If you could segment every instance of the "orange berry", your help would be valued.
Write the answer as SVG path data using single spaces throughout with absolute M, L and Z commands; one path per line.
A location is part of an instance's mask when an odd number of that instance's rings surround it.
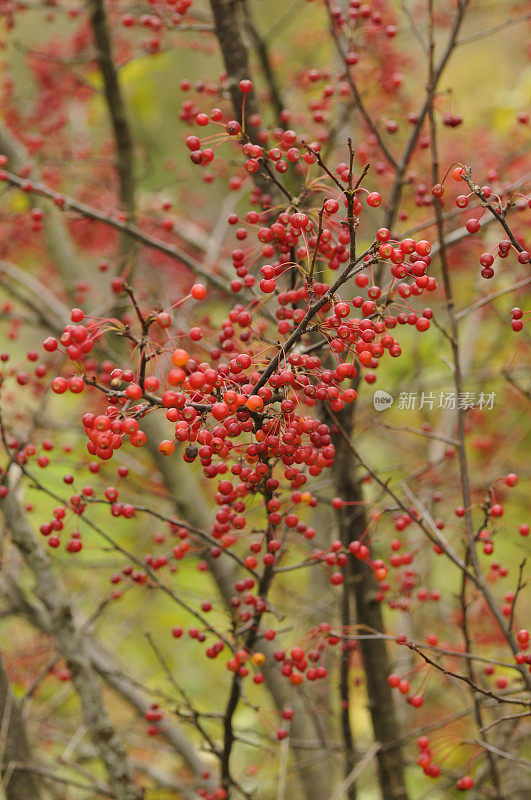
M 172 361 L 175 367 L 181 367 L 185 366 L 188 362 L 190 357 L 186 351 L 182 349 L 176 349 L 172 354 Z
M 262 410 L 264 406 L 264 402 L 262 398 L 258 395 L 251 395 L 248 399 L 246 405 L 249 410 L 253 412 L 258 412 Z
M 261 652 L 255 652 L 252 656 L 252 662 L 257 666 L 258 666 L 262 665 L 265 661 L 265 655 Z
M 175 446 L 173 442 L 169 440 L 163 440 L 159 445 L 159 452 L 163 455 L 171 455 L 175 450 Z

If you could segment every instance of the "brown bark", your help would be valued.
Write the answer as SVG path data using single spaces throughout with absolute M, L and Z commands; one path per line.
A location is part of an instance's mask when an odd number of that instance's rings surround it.
M 368 704 L 375 740 L 383 745 L 398 741 L 400 735 L 391 690 L 387 683 L 387 677 L 390 671 L 385 641 L 381 639 L 362 639 L 360 643 L 365 673 Z M 335 440 L 336 454 L 334 469 L 335 489 L 339 497 L 351 504 L 344 506 L 339 515 L 339 520 L 341 539 L 347 547 L 352 540 L 360 540 L 367 526 L 366 516 L 360 503 L 363 499 L 356 461 L 343 438 L 338 435 Z M 377 631 L 383 631 L 384 627 L 381 605 L 376 598 L 378 585 L 371 568 L 363 561 L 350 557 L 347 581 L 355 601 L 356 611 L 356 622 Z M 387 749 L 383 747 L 377 754 L 379 781 L 383 800 L 407 800 L 408 796 L 404 778 L 403 760 L 400 748 Z M 341 424 L 350 436 L 353 428 L 353 411 L 352 407 L 341 415 Z
M 251 73 L 248 50 L 243 38 L 241 12 L 238 2 L 234 0 L 209 0 L 214 20 L 215 31 L 220 47 L 227 77 L 227 84 L 236 118 L 243 128 L 245 123 L 242 117 L 242 101 L 244 96 L 239 88 L 240 81 L 244 79 L 251 79 Z M 259 114 L 259 109 L 256 97 L 257 92 L 253 91 L 245 96 L 245 121 L 253 114 Z M 261 172 L 257 172 L 253 174 L 253 181 L 263 194 L 271 194 L 272 188 L 272 182 Z M 251 141 L 256 141 L 256 128 L 248 127 L 244 131 Z
M 105 11 L 104 0 L 93 0 L 89 3 L 91 23 L 96 46 L 98 59 L 103 79 L 105 98 L 113 129 L 116 148 L 116 162 L 120 185 L 120 199 L 122 204 L 129 216 L 133 216 L 135 209 L 135 191 L 133 143 L 125 105 L 118 77 L 116 66 L 113 59 L 110 33 Z
M 42 797 L 39 782 L 36 775 L 21 768 L 13 768 L 11 764 L 29 764 L 31 760 L 31 753 L 24 722 L 19 705 L 13 695 L 5 666 L 0 657 L 0 731 L 2 735 L 0 741 L 0 774 L 6 800 L 38 800 Z
M 214 19 L 215 30 L 220 46 L 227 76 L 227 84 L 231 97 L 233 108 L 239 122 L 242 123 L 241 110 L 243 96 L 239 88 L 239 82 L 244 79 L 251 79 L 248 51 L 243 39 L 240 15 L 237 3 L 232 0 L 210 0 L 210 5 Z M 245 107 L 246 116 L 260 112 L 253 92 L 246 96 Z

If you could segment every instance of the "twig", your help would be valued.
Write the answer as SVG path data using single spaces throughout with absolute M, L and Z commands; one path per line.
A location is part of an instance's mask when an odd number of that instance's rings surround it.
M 520 564 L 519 569 L 516 589 L 515 590 L 511 608 L 511 613 L 508 624 L 510 629 L 512 629 L 514 623 L 514 619 L 516 608 L 516 604 L 518 597 L 521 592 L 526 586 L 527 582 L 523 580 L 523 575 L 527 560 L 525 557 Z
M 245 26 L 252 41 L 260 62 L 263 73 L 267 81 L 271 103 L 278 119 L 284 107 L 278 82 L 272 65 L 266 38 L 260 35 L 253 19 L 250 9 L 248 0 L 240 0 L 240 2 L 243 12 Z M 285 127 L 285 123 L 280 122 L 281 127 Z
M 510 721 L 519 720 L 531 716 L 531 711 L 527 711 L 519 713 L 505 716 L 497 719 L 480 729 L 480 732 L 484 732 L 506 721 Z
M 287 781 L 287 775 L 289 751 L 289 738 L 286 737 L 282 740 L 280 745 L 279 764 L 278 770 L 279 772 L 276 800 L 285 800 L 285 796 Z
M 368 765 L 378 753 L 382 746 L 379 742 L 375 742 L 360 760 L 352 770 L 347 777 L 330 798 L 330 800 L 340 800 L 346 793 L 350 787 L 361 773 Z
M 502 209 L 501 213 L 497 211 L 493 204 L 488 199 L 481 188 L 472 181 L 470 166 L 468 167 L 463 174 L 462 178 L 467 184 L 473 193 L 482 201 L 482 205 L 489 210 L 492 215 L 502 227 L 514 248 L 520 253 L 524 250 L 523 246 L 518 242 L 506 220 L 507 213 L 514 205 L 509 201 Z
M 452 671 L 447 669 L 429 657 L 417 646 L 409 642 L 404 642 L 405 646 L 417 653 L 427 664 L 435 668 L 448 677 L 452 677 L 465 683 L 475 692 L 495 700 L 499 703 L 503 703 L 528 706 L 530 702 L 529 699 L 511 698 L 496 694 L 488 690 L 483 689 L 473 682 L 469 677 Z
M 481 299 L 459 312 L 455 314 L 456 321 L 458 321 L 468 314 L 490 303 L 499 297 L 515 291 L 528 285 L 531 283 L 531 277 L 528 277 L 520 281 L 510 287 L 500 290 Z
M 375 418 L 371 418 L 371 423 L 385 428 L 395 430 L 407 432 L 418 435 L 437 440 L 442 441 L 449 445 L 456 446 L 458 442 L 452 438 L 419 429 L 414 428 L 407 426 L 394 425 L 390 423 L 387 423 Z
M 515 18 L 507 18 L 504 22 L 485 30 L 471 34 L 456 41 L 456 47 L 463 45 L 476 40 L 488 37 L 513 25 L 528 21 L 531 17 L 531 14 L 526 14 Z
M 423 125 L 431 106 L 433 97 L 427 92 L 416 123 L 407 142 L 396 170 L 396 174 L 390 201 L 387 210 L 386 227 L 391 229 L 393 225 L 402 192 L 404 175 L 414 151 Z M 466 14 L 470 0 L 459 0 L 453 25 L 448 38 L 446 46 L 437 65 L 432 71 L 431 93 L 434 93 L 455 46 L 458 34 Z
M 350 88 L 357 107 L 368 128 L 375 137 L 382 152 L 385 157 L 395 170 L 398 166 L 396 161 L 383 140 L 377 127 L 367 110 L 360 92 L 348 66 L 345 60 L 345 55 L 333 20 L 330 0 L 325 0 L 325 4 L 328 14 L 331 34 L 337 51 L 342 63 L 345 68 L 344 74 Z
M 512 761 L 531 770 L 531 761 L 517 757 L 498 748 L 484 741 L 474 739 L 472 740 L 463 740 L 467 743 L 476 744 L 488 751 L 499 756 Z
M 31 773 L 64 785 L 85 790 L 100 796 L 107 798 L 118 798 L 117 794 L 111 790 L 109 786 L 102 782 L 82 783 L 74 779 L 61 776 L 51 770 L 41 766 L 29 764 L 21 762 L 10 762 L 10 769 L 14 772 Z

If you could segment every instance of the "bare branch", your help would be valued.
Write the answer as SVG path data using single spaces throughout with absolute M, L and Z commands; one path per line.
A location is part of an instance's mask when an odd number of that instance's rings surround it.
M 0 499 L 0 506 L 14 543 L 20 551 L 32 572 L 35 580 L 35 593 L 50 615 L 51 630 L 72 674 L 72 680 L 80 699 L 83 719 L 107 771 L 110 787 L 117 800 L 142 800 L 143 793 L 134 780 L 132 767 L 111 723 L 103 703 L 100 689 L 83 639 L 75 627 L 71 607 L 58 582 L 48 557 L 39 542 L 27 518 L 11 491 Z

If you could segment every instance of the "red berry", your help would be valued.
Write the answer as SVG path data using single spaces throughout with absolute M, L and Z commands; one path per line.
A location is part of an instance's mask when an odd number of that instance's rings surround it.
M 239 88 L 242 93 L 247 94 L 251 92 L 253 88 L 253 85 L 251 80 L 245 79 L 241 80 L 239 84 Z

